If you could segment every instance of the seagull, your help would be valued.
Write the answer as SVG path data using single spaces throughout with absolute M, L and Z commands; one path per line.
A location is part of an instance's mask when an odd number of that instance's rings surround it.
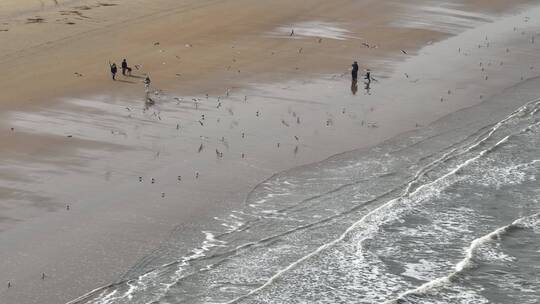
M 403 54 L 407 54 L 407 52 L 405 50 L 401 49 L 401 51 Z

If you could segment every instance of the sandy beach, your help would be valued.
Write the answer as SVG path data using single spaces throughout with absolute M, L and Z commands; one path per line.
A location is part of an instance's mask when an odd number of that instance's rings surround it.
M 244 206 L 252 189 L 277 173 L 315 163 L 342 152 L 372 147 L 406 132 L 419 130 L 448 115 L 479 104 L 524 81 L 537 77 L 536 23 L 528 19 L 528 12 L 537 12 L 533 1 L 438 1 L 418 0 L 405 4 L 392 1 L 306 1 L 190 0 L 32 1 L 0 0 L 0 141 L 0 303 L 65 303 L 103 286 L 135 278 L 194 250 L 212 238 L 210 231 L 238 228 L 230 212 Z M 357 59 L 361 73 L 370 68 L 375 79 L 368 87 L 361 80 L 356 87 L 351 84 L 349 66 Z M 132 77 L 118 75 L 116 82 L 111 79 L 108 62 L 119 64 L 124 57 L 132 68 Z M 145 97 L 144 76 L 151 75 L 150 104 Z

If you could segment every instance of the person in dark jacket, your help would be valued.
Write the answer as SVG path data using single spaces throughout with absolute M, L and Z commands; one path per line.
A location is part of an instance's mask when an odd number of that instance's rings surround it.
M 126 59 L 123 59 L 122 64 L 121 62 L 122 75 L 126 76 L 126 72 L 128 69 L 128 65 Z
M 110 70 L 112 75 L 112 79 L 115 80 L 117 79 L 115 79 L 117 71 L 117 67 L 115 63 L 111 63 L 113 64 L 110 64 Z
M 352 65 L 352 79 L 353 81 L 357 81 L 359 68 L 358 63 L 355 61 Z

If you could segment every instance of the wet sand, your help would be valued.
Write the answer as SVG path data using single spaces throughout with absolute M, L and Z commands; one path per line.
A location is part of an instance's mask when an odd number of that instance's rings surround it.
M 447 114 L 483 101 L 512 83 L 537 75 L 529 64 L 538 58 L 524 46 L 535 33 L 521 33 L 525 20 L 508 31 L 516 35 L 485 39 L 481 32 L 459 36 L 439 45 L 435 42 L 468 29 L 461 26 L 480 27 L 518 8 L 496 3 L 476 1 L 443 10 L 423 0 L 409 6 L 380 2 L 338 1 L 341 3 L 274 1 L 263 5 L 240 1 L 183 2 L 163 1 L 159 10 L 138 1 L 103 7 L 91 1 L 74 1 L 37 9 L 46 22 L 28 23 L 36 8 L 26 8 L 14 15 L 7 32 L 0 32 L 0 64 L 5 72 L 0 77 L 2 120 L 2 161 L 0 219 L 0 282 L 11 281 L 11 288 L 0 288 L 0 296 L 8 303 L 61 303 L 123 277 L 136 275 L 168 261 L 144 259 L 156 249 L 182 253 L 196 247 L 204 237 L 200 231 L 222 224 L 213 220 L 242 203 L 249 189 L 275 172 L 319 160 L 347 150 L 371 146 L 400 133 L 424 126 Z M 356 95 L 352 95 L 348 69 L 353 57 L 358 59 L 362 69 L 371 68 L 377 80 L 367 93 L 361 83 Z M 107 60 L 124 57 L 141 69 L 115 83 L 109 79 Z M 152 76 L 155 105 L 146 107 L 141 76 L 147 72 Z M 185 242 L 178 247 L 160 246 L 170 232 L 185 233 Z M 436 17 L 419 24 L 412 21 L 430 14 Z M 512 45 L 519 45 L 519 50 L 505 50 Z M 437 66 L 443 56 L 447 64 Z M 297 29 L 291 37 L 287 28 Z M 417 50 L 428 45 L 416 58 Z

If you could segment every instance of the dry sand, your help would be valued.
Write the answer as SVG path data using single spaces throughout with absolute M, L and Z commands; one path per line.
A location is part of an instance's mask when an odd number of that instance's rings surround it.
M 2 174 L 0 180 L 0 282 L 12 281 L 12 288 L 0 288 L 1 303 L 61 303 L 114 280 L 161 244 L 171 230 L 185 233 L 185 243 L 174 250 L 181 254 L 201 241 L 199 231 L 217 225 L 211 220 L 240 205 L 250 187 L 274 172 L 316 161 L 343 151 L 372 145 L 487 98 L 510 81 L 535 76 L 526 66 L 535 56 L 524 52 L 495 69 L 496 59 L 506 52 L 500 48 L 492 52 L 466 56 L 455 51 L 461 45 L 471 53 L 482 40 L 477 37 L 455 41 L 412 59 L 420 48 L 516 10 L 529 1 L 509 4 L 505 1 L 467 1 L 438 7 L 445 2 L 414 1 L 405 5 L 390 1 L 246 1 L 128 1 L 0 1 L 0 44 L 0 89 Z M 351 94 L 347 68 L 355 58 L 363 68 L 373 68 L 378 79 L 368 96 L 361 86 L 356 96 Z M 136 77 L 121 77 L 116 82 L 110 81 L 107 60 L 119 61 L 127 57 Z M 158 103 L 146 110 L 143 102 L 144 88 L 140 80 L 148 72 L 161 95 L 151 95 Z M 479 72 L 476 60 L 490 61 L 489 82 L 486 71 Z M 139 272 L 166 261 L 143 262 Z M 436 68 L 442 55 L 449 62 Z M 288 29 L 297 28 L 293 38 L 287 34 Z M 311 34 L 310 30 L 323 28 L 328 31 Z M 201 99 L 196 108 L 192 98 Z M 216 148 L 224 157 L 216 157 Z

